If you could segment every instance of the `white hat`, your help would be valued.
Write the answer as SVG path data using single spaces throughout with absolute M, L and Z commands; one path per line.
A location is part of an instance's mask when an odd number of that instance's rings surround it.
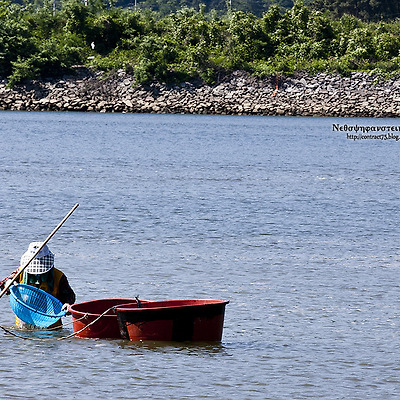
M 49 271 L 54 265 L 54 255 L 49 249 L 46 244 L 40 251 L 35 258 L 31 261 L 26 269 L 27 273 L 36 275 L 45 273 Z M 28 250 L 22 255 L 20 263 L 21 267 L 25 266 L 32 257 L 41 246 L 43 244 L 40 242 L 32 242 L 29 246 Z

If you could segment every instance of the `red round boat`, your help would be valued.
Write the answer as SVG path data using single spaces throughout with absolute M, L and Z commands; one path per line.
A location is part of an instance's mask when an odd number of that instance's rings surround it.
M 119 298 L 115 299 L 101 299 L 78 303 L 74 304 L 69 307 L 69 311 L 72 315 L 73 327 L 76 337 L 85 338 L 121 338 L 117 315 L 113 309 L 115 306 L 129 302 L 130 303 L 137 301 L 133 298 Z M 146 300 L 141 300 L 141 303 L 146 303 Z M 105 315 L 101 316 L 101 315 L 107 311 Z
M 116 310 L 122 338 L 134 341 L 143 340 L 166 341 L 220 341 L 222 337 L 225 307 L 230 301 L 216 300 L 194 300 L 189 299 L 185 300 L 150 301 L 148 302 L 126 304 L 117 306 Z

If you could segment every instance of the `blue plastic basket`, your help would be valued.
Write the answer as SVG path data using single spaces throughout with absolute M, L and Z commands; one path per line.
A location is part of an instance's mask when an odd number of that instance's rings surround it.
M 32 286 L 23 284 L 20 284 L 10 287 L 10 303 L 13 311 L 19 319 L 29 324 L 44 328 L 48 327 L 58 321 L 62 317 L 66 315 L 67 310 L 61 310 L 63 304 L 58 299 L 42 290 Z

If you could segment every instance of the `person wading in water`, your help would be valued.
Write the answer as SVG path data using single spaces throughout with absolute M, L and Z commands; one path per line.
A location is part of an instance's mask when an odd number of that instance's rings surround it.
M 67 277 L 58 269 L 54 267 L 54 255 L 50 250 L 46 244 L 20 275 L 15 282 L 30 285 L 36 287 L 52 295 L 64 304 L 62 309 L 67 309 L 69 305 L 75 303 L 76 296 L 69 284 Z M 19 268 L 6 280 L 2 281 L 2 287 L 7 287 L 7 282 L 13 278 L 26 264 L 33 256 L 43 243 L 40 242 L 32 242 L 29 246 L 28 250 L 22 255 Z M 16 323 L 19 328 L 30 328 L 29 324 L 26 324 L 17 317 Z M 61 318 L 49 328 L 62 327 Z

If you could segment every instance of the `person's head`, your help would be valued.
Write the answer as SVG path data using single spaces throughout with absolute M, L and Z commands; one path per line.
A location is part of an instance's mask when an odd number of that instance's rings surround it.
M 36 275 L 40 275 L 45 274 L 51 270 L 54 266 L 54 255 L 49 249 L 46 244 L 40 251 L 35 258 L 31 261 L 29 265 L 25 270 L 28 274 Z M 20 263 L 20 267 L 25 266 L 41 246 L 43 244 L 40 242 L 32 242 L 29 246 L 27 251 L 22 255 Z

